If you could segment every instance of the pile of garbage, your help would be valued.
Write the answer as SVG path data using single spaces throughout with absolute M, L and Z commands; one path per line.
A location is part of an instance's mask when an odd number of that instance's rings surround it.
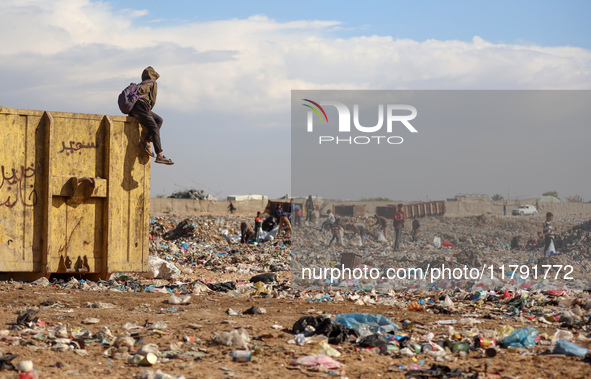
M 437 217 L 422 220 L 417 241 L 410 241 L 408 230 L 402 230 L 401 251 L 393 251 L 393 228 L 387 230 L 387 238 L 383 239 L 380 232 L 375 230 L 374 218 L 360 219 L 341 217 L 341 225 L 363 222 L 368 232 L 361 238 L 344 228 L 342 244 L 330 244 L 331 233 L 315 225 L 302 227 L 294 234 L 292 246 L 292 274 L 295 288 L 313 287 L 319 289 L 334 286 L 382 290 L 462 288 L 468 290 L 479 287 L 492 290 L 505 287 L 529 289 L 589 289 L 591 285 L 588 278 L 591 271 L 587 253 L 591 239 L 589 229 L 590 221 L 583 221 L 578 218 L 563 218 L 556 222 L 562 225 L 574 225 L 557 234 L 558 255 L 546 258 L 540 250 L 512 249 L 511 242 L 516 235 L 534 235 L 542 226 L 540 219 L 516 219 L 481 215 L 483 216 L 452 219 Z M 336 280 L 303 278 L 302 272 L 306 268 L 319 272 L 325 269 L 342 268 L 342 253 L 354 253 L 359 256 L 362 264 L 358 268 L 380 270 L 377 279 L 367 280 L 367 275 L 361 279 Z M 385 277 L 384 273 L 388 270 L 410 269 L 422 269 L 423 277 L 417 280 L 413 277 Z M 442 268 L 462 270 L 462 275 L 452 276 L 448 274 L 446 278 L 425 278 L 426 274 Z M 549 274 L 545 268 L 549 265 L 561 266 L 571 274 Z M 468 278 L 463 268 L 478 270 Z
M 240 244 L 240 224 L 244 219 L 237 216 L 228 215 L 219 217 L 213 216 L 206 216 L 183 218 L 172 216 L 156 216 L 150 222 L 150 253 L 154 258 L 158 258 L 183 269 L 186 273 L 191 274 L 193 268 L 199 267 L 214 271 L 229 272 L 236 272 L 242 274 L 255 274 L 270 271 L 289 271 L 290 248 L 288 240 L 275 241 L 271 238 L 266 238 L 266 233 L 262 237 L 260 243 Z M 179 275 L 169 277 L 176 279 Z
M 208 194 L 205 193 L 204 190 L 188 189 L 190 190 L 178 191 L 173 193 L 169 196 L 167 197 L 171 198 L 182 199 L 205 200 L 215 200 L 215 199 L 212 195 Z

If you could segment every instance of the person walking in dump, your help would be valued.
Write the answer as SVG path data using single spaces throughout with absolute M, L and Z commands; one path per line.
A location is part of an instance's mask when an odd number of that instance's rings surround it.
M 546 216 L 546 220 L 543 225 L 544 247 L 544 252 L 545 258 L 556 254 L 555 249 L 554 243 L 555 236 L 555 232 L 554 228 L 552 224 L 553 218 L 553 213 L 547 211 Z
M 395 232 L 395 240 L 394 251 L 398 251 L 400 249 L 401 231 L 404 227 L 405 215 L 404 217 L 403 206 L 402 204 L 398 204 L 396 213 L 395 214 L 393 224 Z
M 150 65 L 142 72 L 142 82 L 149 81 L 141 86 L 137 94 L 141 96 L 135 104 L 129 115 L 138 119 L 143 126 L 148 130 L 148 134 L 140 146 L 149 156 L 154 157 L 156 163 L 171 165 L 175 163 L 172 160 L 164 156 L 160 136 L 160 129 L 163 122 L 162 118 L 152 111 L 153 107 L 155 106 L 157 94 L 157 85 L 156 81 L 160 76 Z M 150 143 L 153 143 L 154 151 L 151 148 Z
M 332 224 L 331 229 L 332 233 L 332 237 L 329 243 L 330 246 L 334 240 L 335 241 L 337 245 L 342 245 L 341 229 L 340 220 L 341 219 L 336 219 L 334 223 Z
M 312 220 L 312 215 L 314 211 L 314 203 L 312 197 L 312 195 L 309 195 L 304 205 L 306 212 L 306 219 L 305 221 L 307 222 Z
M 420 223 L 416 214 L 415 216 L 414 214 L 413 218 L 411 235 L 411 239 L 413 242 L 417 242 L 417 238 L 418 232 L 420 228 Z
M 254 238 L 257 243 L 259 242 L 262 232 L 262 227 L 261 212 L 259 211 L 258 210 L 255 219 L 255 236 Z

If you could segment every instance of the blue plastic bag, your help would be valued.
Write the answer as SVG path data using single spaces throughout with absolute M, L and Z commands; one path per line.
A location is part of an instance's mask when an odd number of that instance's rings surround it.
M 522 348 L 531 348 L 537 345 L 535 339 L 538 334 L 538 330 L 529 326 L 524 328 L 515 330 L 508 336 L 503 339 L 503 346 L 506 347 L 512 346 Z
M 584 357 L 588 353 L 588 349 L 566 340 L 557 341 L 555 349 L 553 350 L 553 354 L 563 354 L 573 356 Z
M 369 329 L 373 334 L 378 333 L 387 334 L 400 329 L 397 324 L 396 324 L 384 316 L 378 314 L 356 313 L 350 314 L 339 314 L 335 317 L 334 321 L 341 324 L 350 329 L 358 331 L 361 325 L 368 325 Z

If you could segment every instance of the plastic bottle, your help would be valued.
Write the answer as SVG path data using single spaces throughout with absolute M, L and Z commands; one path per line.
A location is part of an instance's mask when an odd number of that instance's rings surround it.
M 233 361 L 240 362 L 247 362 L 251 360 L 251 356 L 252 356 L 251 352 L 246 350 L 236 350 L 231 353 L 231 355 L 233 359 Z
M 422 349 L 421 345 L 413 341 L 412 341 L 408 343 L 407 347 L 416 354 L 420 354 L 422 350 Z
M 585 357 L 589 350 L 589 349 L 583 347 L 569 341 L 565 340 L 559 340 L 556 344 L 553 354 L 563 354 L 571 356 Z

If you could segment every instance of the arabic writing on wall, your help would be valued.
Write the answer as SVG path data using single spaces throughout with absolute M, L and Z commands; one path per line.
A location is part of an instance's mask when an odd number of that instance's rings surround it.
M 64 152 L 65 152 L 67 156 L 71 154 L 75 151 L 77 151 L 83 149 L 97 149 L 99 145 L 92 142 L 85 144 L 82 142 L 69 141 L 69 146 L 66 146 L 66 142 L 62 140 L 62 148 L 58 153 L 58 154 Z
M 9 170 L 5 170 L 5 166 L 1 165 L 2 179 L 0 186 L 0 207 L 4 206 L 8 208 L 12 208 L 19 203 L 25 206 L 33 207 L 37 202 L 37 194 L 33 182 L 25 183 L 25 180 L 35 176 L 34 164 L 32 164 L 26 168 L 22 166 L 18 169 L 13 168 Z

